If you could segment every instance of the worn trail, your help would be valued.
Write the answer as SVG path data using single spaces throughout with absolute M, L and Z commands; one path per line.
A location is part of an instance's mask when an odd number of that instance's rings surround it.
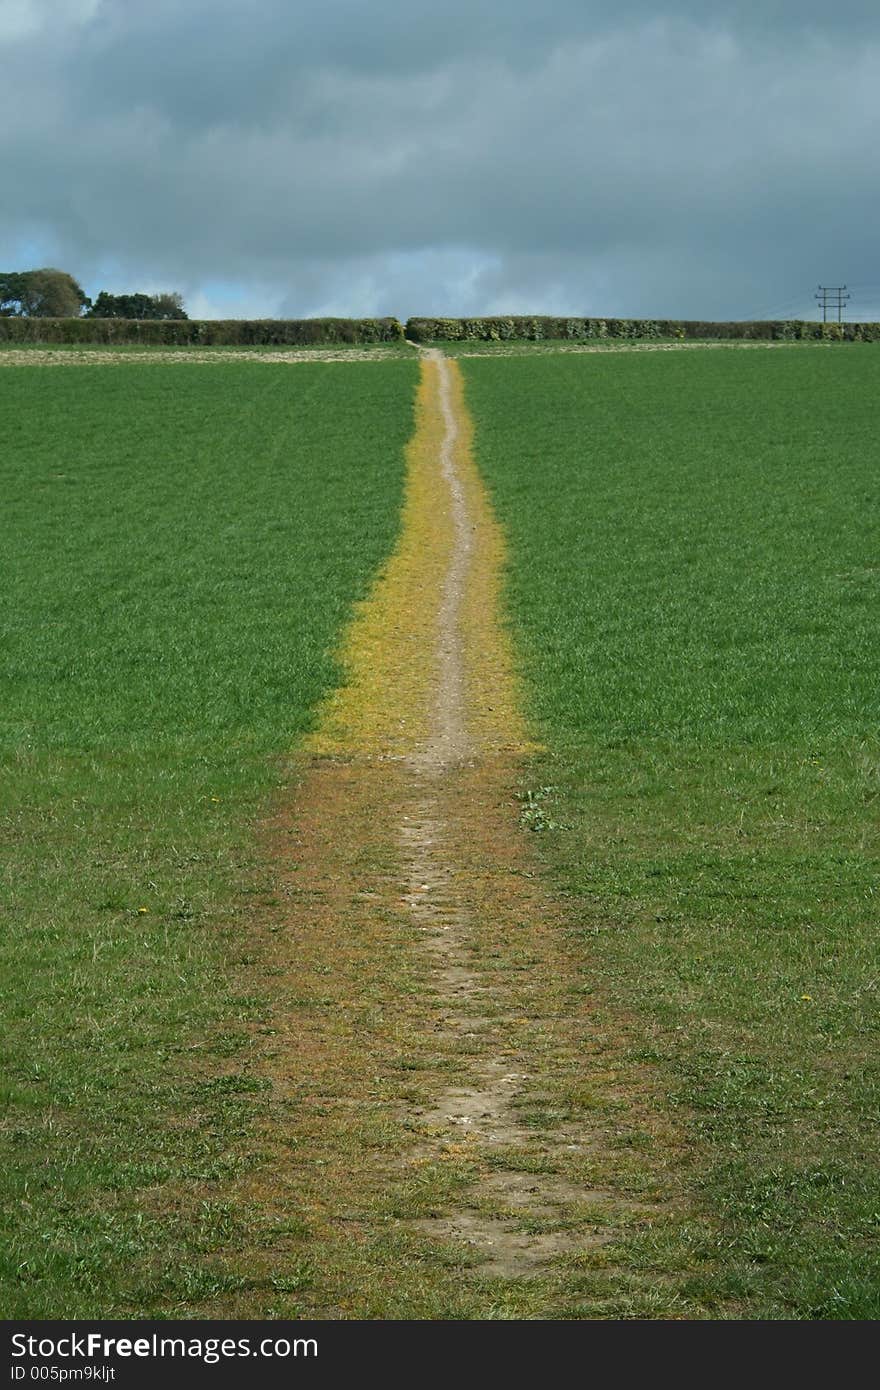
M 287 1185 L 337 1255 L 332 1315 L 481 1317 L 502 1303 L 513 1316 L 581 1316 L 587 1285 L 597 1308 L 623 1277 L 607 1253 L 622 1236 L 652 1227 L 668 1205 L 662 1171 L 647 1181 L 641 1165 L 609 1181 L 605 1156 L 624 1136 L 638 1132 L 641 1147 L 671 1142 L 646 1097 L 620 1100 L 614 1047 L 579 988 L 560 905 L 551 897 L 532 858 L 517 799 L 530 749 L 507 635 L 498 616 L 505 548 L 471 453 L 471 430 L 459 368 L 434 350 L 423 353 L 400 542 L 369 598 L 359 608 L 342 653 L 348 679 L 328 698 L 307 748 L 296 801 L 268 830 L 282 869 L 283 916 L 274 960 L 291 1005 L 272 1030 L 263 1065 L 303 1135 L 296 1173 L 281 1152 L 272 1191 L 256 1177 L 250 1195 L 276 1202 Z M 428 1284 L 447 1293 L 439 1311 L 426 1304 Z M 527 1285 L 532 1302 L 517 1301 Z
M 462 433 L 464 414 L 460 385 L 455 393 L 452 365 L 437 352 L 425 353 L 444 426 L 436 465 L 446 489 L 451 536 L 446 571 L 438 597 L 436 662 L 427 735 L 406 757 L 412 794 L 398 827 L 409 888 L 404 898 L 428 953 L 444 1015 L 440 1031 L 444 1043 L 480 1039 L 483 1054 L 472 1062 L 466 1082 L 443 1091 L 411 1118 L 420 1136 L 414 1154 L 429 1159 L 451 1141 L 489 1150 L 495 1160 L 507 1148 L 524 1149 L 533 1137 L 516 1116 L 516 1102 L 533 1078 L 506 1048 L 504 1022 L 473 960 L 477 938 L 475 915 L 490 915 L 501 931 L 511 924 L 513 901 L 494 902 L 464 846 L 470 829 L 486 844 L 487 823 L 505 796 L 498 779 L 511 769 L 508 755 L 523 749 L 523 729 L 515 713 L 516 693 L 508 655 L 495 671 L 496 683 L 506 682 L 508 690 L 498 693 L 512 726 L 476 727 L 466 682 L 466 659 L 480 660 L 468 626 L 465 601 L 475 550 L 481 543 L 481 517 L 466 493 L 465 474 L 469 472 L 472 492 L 479 487 Z M 418 1227 L 428 1235 L 463 1239 L 475 1252 L 484 1272 L 510 1277 L 532 1271 L 554 1253 L 576 1244 L 578 1238 L 560 1230 L 529 1234 L 522 1229 L 523 1215 L 540 1216 L 544 1221 L 584 1194 L 552 1175 L 537 1177 L 501 1167 L 467 1191 L 463 1204 L 419 1221 Z M 517 1212 L 514 1220 L 479 1211 L 481 1197 L 499 1199 Z M 496 629 L 495 643 L 503 645 L 496 612 L 484 613 L 482 624 Z M 474 809 L 482 824 L 472 826 Z M 515 820 L 509 813 L 511 835 Z

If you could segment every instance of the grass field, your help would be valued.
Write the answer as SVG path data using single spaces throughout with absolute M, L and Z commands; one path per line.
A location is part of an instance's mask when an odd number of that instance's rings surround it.
M 409 810 L 405 767 L 331 763 L 304 773 L 288 757 L 340 673 L 333 658 L 343 626 L 397 537 L 416 361 L 274 364 L 11 366 L 0 375 L 5 420 L 0 541 L 0 975 L 4 1020 L 0 1054 L 0 1307 L 5 1316 L 698 1317 L 874 1318 L 880 1314 L 877 1010 L 878 609 L 877 356 L 871 345 L 572 354 L 524 347 L 514 359 L 462 361 L 480 463 L 511 545 L 507 607 L 534 726 L 549 750 L 527 765 L 519 808 L 497 787 L 484 817 L 473 790 L 451 851 L 489 877 L 515 842 L 539 853 L 562 894 L 549 916 L 521 921 L 502 895 L 473 926 L 475 963 L 532 1081 L 516 1112 L 536 1136 L 576 1117 L 585 1141 L 578 1182 L 625 1199 L 606 1219 L 618 1234 L 530 1280 L 485 1279 L 466 1244 L 434 1242 L 410 1225 L 462 1200 L 480 1165 L 458 1145 L 413 1167 L 407 1111 L 462 1080 L 485 1041 L 437 1043 L 445 1014 L 414 926 L 401 916 L 394 796 Z M 387 616 L 388 638 L 406 646 L 407 621 L 433 622 L 439 579 L 417 569 L 412 613 Z M 515 853 L 516 882 L 541 881 Z
M 880 358 L 871 346 L 831 351 L 792 349 L 547 357 L 464 362 L 478 457 L 511 542 L 509 610 L 536 723 L 551 751 L 530 772 L 533 788 L 553 788 L 540 799 L 543 853 L 572 901 L 572 934 L 583 957 L 583 988 L 619 1019 L 630 1060 L 653 1070 L 696 1157 L 701 1206 L 714 1234 L 689 1292 L 752 1317 L 872 1318 L 880 1314 L 878 1087 L 877 813 L 880 778 L 877 695 L 880 672 L 880 495 L 875 464 L 880 418 Z M 660 1278 L 688 1266 L 687 1252 L 641 1245 L 631 1255 Z
M 283 761 L 322 693 L 339 677 L 332 657 L 340 630 L 395 538 L 417 368 L 411 361 L 390 364 L 82 367 L 66 373 L 22 366 L 3 374 L 4 438 L 0 474 L 3 499 L 0 729 L 3 1007 L 2 1306 L 3 1316 L 58 1317 L 186 1312 L 222 1295 L 224 1278 L 206 1256 L 229 1245 L 236 1215 L 203 1191 L 234 1172 L 257 1086 L 239 1066 L 245 1026 L 261 1013 L 261 999 L 235 991 L 246 948 L 244 923 L 267 883 L 249 827 L 288 773 Z

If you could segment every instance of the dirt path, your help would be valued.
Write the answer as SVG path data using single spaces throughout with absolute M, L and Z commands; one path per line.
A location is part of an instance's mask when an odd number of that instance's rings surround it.
M 508 640 L 498 616 L 505 548 L 471 455 L 471 431 L 459 368 L 436 351 L 424 351 L 400 543 L 371 595 L 359 608 L 343 653 L 349 679 L 328 699 L 307 751 L 295 800 L 269 828 L 270 848 L 281 866 L 278 917 L 270 963 L 280 1007 L 265 1044 L 262 1068 L 275 1090 L 266 1142 L 275 1156 L 246 1185 L 247 1197 L 267 1209 L 299 1207 L 324 1271 L 302 1308 L 311 1315 L 353 1317 L 597 1316 L 634 1298 L 640 1280 L 611 1252 L 666 1221 L 672 1211 L 667 1167 L 676 1142 L 631 1073 L 623 1097 L 620 1046 L 582 991 L 565 915 L 536 868 L 518 799 L 530 750 Z M 289 1246 L 268 1244 L 262 1257 L 271 1264 L 290 1259 Z M 294 1162 L 280 1134 L 285 1125 L 297 1133 Z M 658 1145 L 665 1157 L 643 1160 Z
M 497 739 L 474 729 L 466 682 L 467 649 L 465 602 L 475 548 L 481 543 L 479 519 L 469 502 L 463 475 L 474 467 L 461 445 L 463 410 L 460 385 L 453 391 L 453 365 L 436 350 L 426 350 L 422 359 L 432 364 L 443 427 L 436 467 L 446 488 L 451 541 L 445 576 L 439 590 L 433 706 L 427 737 L 406 757 L 411 797 L 398 826 L 408 884 L 405 900 L 429 956 L 444 1015 L 440 1039 L 449 1045 L 477 1039 L 494 1043 L 471 1067 L 467 1083 L 444 1090 L 411 1118 L 421 1134 L 414 1155 L 434 1160 L 451 1141 L 478 1147 L 495 1155 L 506 1149 L 527 1149 L 531 1136 L 516 1115 L 517 1102 L 534 1079 L 504 1048 L 500 1022 L 486 997 L 487 988 L 471 959 L 477 937 L 475 915 L 504 919 L 516 905 L 509 890 L 500 903 L 492 898 L 464 846 L 468 831 L 488 848 L 491 819 L 508 788 L 499 785 L 506 764 L 498 758 Z M 548 1218 L 585 1194 L 554 1175 L 523 1174 L 501 1165 L 463 1194 L 463 1202 L 416 1224 L 427 1235 L 462 1239 L 476 1254 L 483 1273 L 512 1277 L 533 1271 L 554 1254 L 575 1247 L 581 1238 L 562 1228 L 530 1234 L 521 1228 L 524 1217 Z M 499 1199 L 517 1214 L 514 1220 L 480 1210 L 486 1199 Z M 506 703 L 512 707 L 516 699 L 509 667 L 500 676 L 507 681 Z M 482 622 L 495 627 L 497 616 L 485 613 Z M 517 726 L 514 736 L 522 744 L 522 728 Z

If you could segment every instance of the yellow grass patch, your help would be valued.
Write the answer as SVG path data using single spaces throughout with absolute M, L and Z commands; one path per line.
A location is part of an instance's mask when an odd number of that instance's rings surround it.
M 475 540 L 461 608 L 461 634 L 466 675 L 468 731 L 478 749 L 527 747 L 507 634 L 499 623 L 498 608 L 505 557 L 504 540 L 472 457 L 472 424 L 464 402 L 462 378 L 457 364 L 423 360 L 416 402 L 415 432 L 407 450 L 407 478 L 400 536 L 394 552 L 367 599 L 358 606 L 340 655 L 346 681 L 323 702 L 316 730 L 306 743 L 306 752 L 319 755 L 406 756 L 417 751 L 430 737 L 434 695 L 438 677 L 438 624 L 443 583 L 453 555 L 454 535 L 450 491 L 439 463 L 445 432 L 440 393 L 440 372 L 449 371 L 458 426 L 454 465 L 466 497 Z

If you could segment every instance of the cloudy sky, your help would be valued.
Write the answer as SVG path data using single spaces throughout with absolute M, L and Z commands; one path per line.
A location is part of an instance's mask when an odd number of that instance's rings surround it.
M 813 316 L 816 284 L 849 284 L 854 318 L 880 318 L 880 6 L 873 0 L 428 0 L 0 0 L 0 269 L 53 264 L 73 273 L 92 296 L 100 290 L 181 290 L 193 316 L 275 316 L 514 312 L 700 317 Z

